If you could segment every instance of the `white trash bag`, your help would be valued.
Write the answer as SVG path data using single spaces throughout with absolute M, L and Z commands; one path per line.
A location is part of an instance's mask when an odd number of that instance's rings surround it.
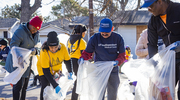
M 175 100 L 175 51 L 171 50 L 168 50 L 173 47 L 174 47 L 174 44 L 171 45 L 166 48 L 166 49 L 159 53 L 159 55 L 155 55 L 155 57 L 158 56 L 157 58 L 162 58 L 154 61 L 158 61 L 157 65 L 156 65 L 154 74 L 150 77 L 149 82 L 149 90 L 150 100 Z
M 139 59 L 127 62 L 122 67 L 122 72 L 126 73 L 125 74 L 130 80 L 137 81 L 137 85 L 135 89 L 135 100 L 161 100 L 165 100 L 164 98 L 162 99 L 162 94 L 168 96 L 171 94 L 172 99 L 173 100 L 174 100 L 175 84 L 175 51 L 169 49 L 175 46 L 175 44 L 171 44 L 171 45 L 162 50 L 150 59 L 149 60 Z M 164 91 L 164 93 L 162 92 L 161 91 L 167 90 L 166 94 Z M 167 100 L 171 100 L 171 99 L 169 99 Z
M 38 75 L 37 64 L 37 62 L 38 60 L 36 55 L 33 55 L 32 57 L 32 61 L 31 70 L 34 72 L 35 76 Z
M 112 61 L 102 61 L 96 62 L 93 64 L 88 61 L 84 61 L 83 65 L 80 61 L 80 64 L 78 69 L 77 78 L 77 82 L 76 93 L 79 94 L 80 98 L 80 100 L 102 100 L 103 96 L 104 95 L 108 80 L 111 72 L 114 66 L 113 67 L 114 62 Z
M 123 82 L 118 90 L 118 96 L 117 94 L 118 100 L 134 100 L 134 93 L 133 95 L 135 87 L 136 86 L 128 84 L 131 82 L 128 80 L 127 80 Z
M 37 64 L 37 62 L 38 60 L 36 55 L 33 55 L 32 57 L 32 61 L 31 70 L 34 72 L 35 76 L 38 75 Z M 33 47 L 37 48 L 41 48 L 42 45 L 41 42 L 39 42 Z
M 5 76 L 3 80 L 5 81 L 3 82 L 7 82 L 10 83 L 15 84 L 19 81 L 21 77 L 24 73 L 28 67 L 30 62 L 31 52 L 32 51 L 24 48 L 18 47 L 13 46 L 15 47 L 12 47 L 11 52 L 10 52 L 12 55 L 13 63 L 13 67 L 17 67 L 17 69 L 10 73 L 8 74 L 10 75 Z M 18 57 L 21 56 L 23 57 L 23 65 L 19 65 L 18 62 Z
M 51 86 L 47 86 L 44 90 L 43 96 L 44 100 L 64 100 L 66 96 L 66 94 L 70 86 L 73 85 L 73 84 L 76 79 L 75 75 L 74 77 L 73 75 L 73 80 L 69 80 L 68 77 L 68 73 L 66 73 L 65 76 L 59 77 L 61 78 L 57 81 L 61 89 L 58 94 L 56 92 L 55 94 L 55 89 Z

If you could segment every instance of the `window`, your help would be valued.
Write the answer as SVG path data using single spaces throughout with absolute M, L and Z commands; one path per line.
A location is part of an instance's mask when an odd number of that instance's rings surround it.
M 8 38 L 8 32 L 6 31 L 4 31 L 4 38 Z

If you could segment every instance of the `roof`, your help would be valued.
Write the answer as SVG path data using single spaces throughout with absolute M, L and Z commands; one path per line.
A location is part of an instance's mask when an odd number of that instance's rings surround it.
M 19 19 L 15 18 L 3 18 L 1 19 L 0 20 L 0 28 L 9 28 L 13 26 L 17 21 L 21 21 Z
M 112 16 L 112 20 L 113 18 L 114 16 L 113 24 L 128 25 L 147 25 L 150 18 L 152 14 L 150 12 L 146 11 L 125 11 L 123 15 L 122 12 L 118 12 Z M 84 16 L 80 17 L 75 17 L 72 21 L 72 23 L 70 23 L 70 27 L 74 26 L 75 24 L 79 24 L 79 23 L 83 24 L 87 26 L 89 26 L 89 16 Z M 106 17 L 107 16 L 99 16 L 101 17 L 97 16 L 99 17 L 94 17 L 94 26 L 98 26 L 101 20 L 102 19 Z M 127 19 L 124 19 L 122 22 L 122 18 L 125 18 Z
M 124 15 L 119 17 L 112 22 L 116 24 L 121 23 L 121 25 L 147 25 L 149 21 L 150 17 L 151 19 L 152 14 L 150 12 L 146 11 L 126 11 Z M 122 17 L 126 18 L 122 21 Z
M 66 30 L 61 28 L 61 27 L 56 26 L 58 25 L 49 24 L 45 26 L 40 29 L 42 30 L 48 27 L 53 27 L 61 30 L 65 32 L 65 33 L 69 33 L 70 32 Z
M 89 26 L 89 16 L 83 16 L 81 17 L 74 17 L 76 18 L 72 19 L 72 22 L 68 25 L 71 27 L 72 27 L 77 24 L 85 24 L 83 25 Z M 94 23 L 94 25 L 98 25 L 101 20 L 102 19 L 106 17 L 104 16 L 95 16 L 93 17 Z
M 56 26 L 65 30 L 71 32 L 71 30 L 73 29 L 69 28 L 69 23 L 71 22 L 66 19 L 58 19 L 47 23 L 43 23 L 41 28 L 45 27 L 49 25 L 56 25 Z

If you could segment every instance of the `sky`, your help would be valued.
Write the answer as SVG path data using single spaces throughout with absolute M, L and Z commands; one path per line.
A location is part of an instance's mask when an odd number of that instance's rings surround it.
M 56 1 L 52 2 L 54 0 L 43 0 L 42 1 L 42 7 L 38 9 L 39 12 L 42 16 L 46 16 L 50 15 L 51 8 L 54 4 L 55 5 L 59 4 L 60 0 L 55 0 Z M 19 4 L 21 3 L 21 0 L 0 0 L 0 9 L 1 9 L 7 5 L 12 6 L 16 3 Z M 31 2 L 31 4 L 33 4 L 35 0 L 30 0 Z M 49 4 L 51 2 L 53 3 Z
M 42 16 L 46 16 L 50 15 L 51 9 L 52 6 L 55 5 L 60 4 L 58 3 L 62 0 L 42 0 L 42 7 L 38 9 L 38 11 Z M 0 0 L 0 9 L 1 9 L 7 5 L 12 6 L 16 3 L 19 4 L 21 3 L 21 0 Z M 33 3 L 34 5 L 34 1 L 36 0 L 30 0 L 32 5 Z M 170 0 L 173 1 L 180 2 L 180 0 Z M 77 1 L 81 1 L 83 0 L 79 0 Z M 53 1 L 55 2 L 52 2 Z M 51 2 L 53 3 L 50 3 Z

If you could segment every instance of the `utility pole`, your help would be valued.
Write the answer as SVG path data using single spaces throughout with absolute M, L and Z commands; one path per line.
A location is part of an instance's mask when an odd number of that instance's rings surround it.
M 90 35 L 91 37 L 94 33 L 94 27 L 93 24 L 94 26 L 93 21 L 94 23 L 93 18 L 93 0 L 89 0 L 89 25 Z

